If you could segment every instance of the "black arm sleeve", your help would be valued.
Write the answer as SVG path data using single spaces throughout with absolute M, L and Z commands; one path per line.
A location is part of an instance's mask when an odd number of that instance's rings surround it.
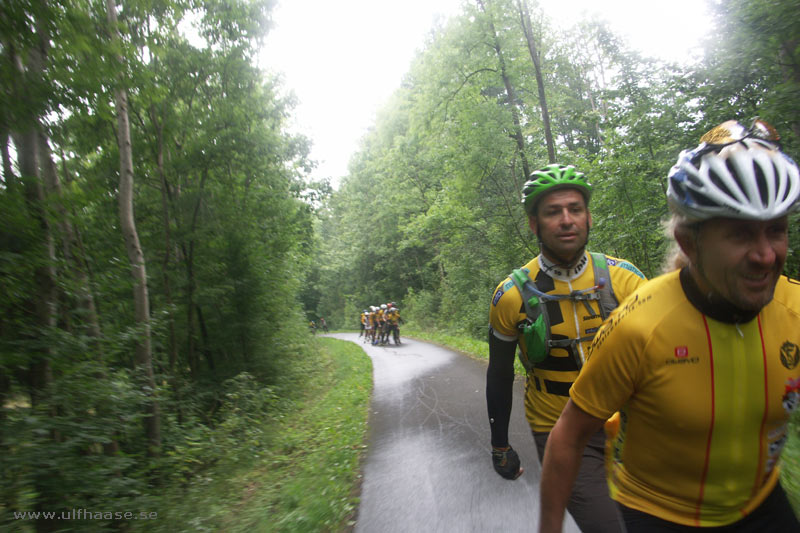
M 512 399 L 514 375 L 514 363 L 517 341 L 506 341 L 496 338 L 491 328 L 489 328 L 489 362 L 487 371 L 486 388 L 487 409 L 490 422 L 491 436 L 491 446 L 502 447 L 508 446 L 508 428 L 512 406 Z

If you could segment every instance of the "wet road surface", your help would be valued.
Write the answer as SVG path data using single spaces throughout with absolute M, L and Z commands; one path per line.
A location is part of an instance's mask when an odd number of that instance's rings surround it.
M 374 389 L 370 407 L 368 449 L 364 466 L 360 505 L 355 529 L 356 533 L 417 532 L 508 532 L 535 531 L 538 526 L 538 506 L 540 469 L 532 437 L 524 417 L 522 379 L 515 381 L 514 401 L 509 433 L 510 442 L 520 456 L 525 473 L 515 481 L 507 481 L 496 474 L 491 466 L 489 426 L 486 411 L 485 388 L 486 363 L 431 344 L 405 338 L 400 346 L 373 346 L 362 343 L 357 334 L 342 333 L 331 336 L 359 343 L 373 361 Z M 580 532 L 569 515 L 564 524 L 564 533 Z

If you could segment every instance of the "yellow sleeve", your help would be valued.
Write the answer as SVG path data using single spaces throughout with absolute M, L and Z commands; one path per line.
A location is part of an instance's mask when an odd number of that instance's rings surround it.
M 648 281 L 644 275 L 636 266 L 629 262 L 624 260 L 607 256 L 607 261 L 609 268 L 613 290 L 617 300 L 620 303 Z
M 522 306 L 522 299 L 518 290 L 510 279 L 506 278 L 496 289 L 493 295 L 490 307 L 490 323 L 495 335 L 502 340 L 513 341 L 517 340 L 518 336 L 517 324 L 525 318 L 525 312 L 519 313 Z

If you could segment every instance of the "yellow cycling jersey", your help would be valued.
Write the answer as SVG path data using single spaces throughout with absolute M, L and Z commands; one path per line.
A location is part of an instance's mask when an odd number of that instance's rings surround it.
M 590 344 L 588 340 L 571 347 L 553 347 L 545 361 L 537 363 L 528 377 L 525 400 L 526 418 L 534 431 L 550 431 L 567 402 L 570 387 L 577 376 L 580 368 L 577 360 L 584 360 Z M 593 335 L 599 328 L 602 322 L 597 301 L 590 302 L 593 312 L 589 313 L 582 301 L 562 300 L 547 303 L 552 339 L 575 339 Z M 517 328 L 527 317 L 519 291 L 507 277 L 495 290 L 490 309 L 490 323 L 493 335 L 502 340 L 518 341 L 520 350 L 526 350 L 524 339 Z M 573 269 L 547 268 L 546 273 L 542 266 L 544 259 L 540 255 L 523 267 L 542 292 L 557 294 L 567 294 L 574 290 L 586 289 L 595 285 L 591 256 L 587 253 Z M 606 260 L 614 292 L 619 302 L 646 281 L 642 273 L 629 262 L 607 256 Z
M 718 526 L 733 523 L 754 510 L 769 494 L 778 480 L 777 462 L 786 439 L 788 418 L 800 401 L 800 283 L 781 277 L 772 301 L 747 323 L 735 324 L 717 321 L 700 312 L 687 298 L 677 270 L 651 281 L 618 306 L 595 338 L 588 362 L 570 392 L 575 405 L 595 417 L 606 418 L 619 409 L 621 424 L 617 436 L 609 442 L 609 486 L 612 498 L 627 506 L 673 522 L 694 526 Z
M 385 318 L 388 323 L 393 325 L 398 324 L 399 318 L 399 311 L 393 308 L 388 310 L 387 310 L 385 314 Z

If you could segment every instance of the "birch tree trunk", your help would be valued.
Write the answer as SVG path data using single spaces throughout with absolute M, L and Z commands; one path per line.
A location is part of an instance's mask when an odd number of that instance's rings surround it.
M 134 282 L 135 321 L 138 327 L 139 338 L 137 342 L 135 362 L 143 379 L 143 386 L 149 399 L 145 421 L 145 432 L 148 444 L 147 452 L 149 456 L 159 456 L 161 439 L 159 406 L 155 397 L 155 385 L 152 361 L 151 330 L 149 316 L 149 303 L 145 262 L 136 227 L 134 216 L 133 191 L 134 176 L 132 158 L 132 147 L 126 90 L 121 81 L 114 91 L 117 120 L 117 136 L 120 158 L 119 204 L 121 228 Z M 120 43 L 121 39 L 117 27 L 116 5 L 114 0 L 106 0 L 107 15 L 113 42 Z M 121 66 L 123 61 L 122 56 L 116 56 L 116 60 Z

